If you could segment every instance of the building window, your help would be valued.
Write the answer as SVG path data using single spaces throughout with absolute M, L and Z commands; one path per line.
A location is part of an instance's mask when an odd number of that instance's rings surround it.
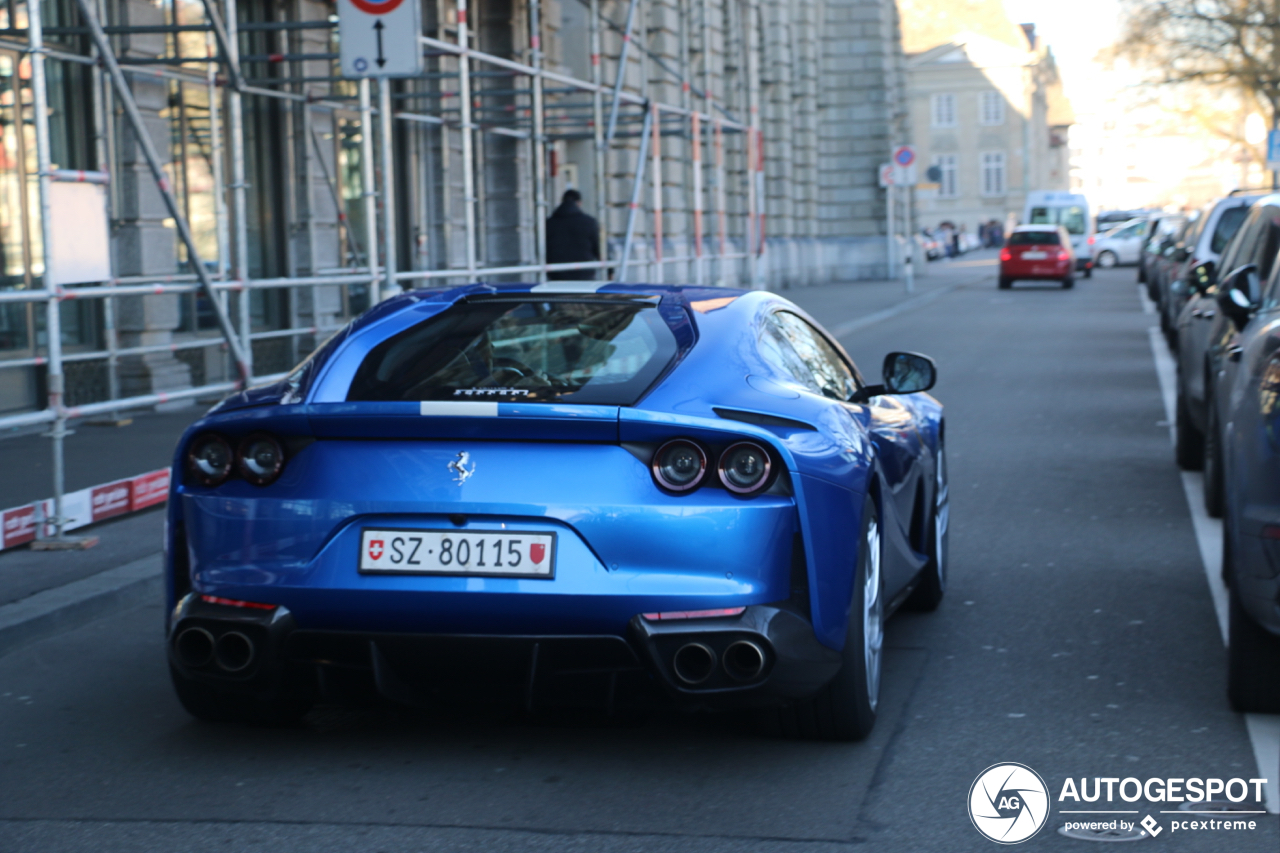
M 955 96 L 951 94 L 934 94 L 932 100 L 932 126 L 939 128 L 948 128 L 956 126 Z
M 957 173 L 957 160 L 956 155 L 937 155 L 934 159 L 934 163 L 940 170 L 938 193 L 938 198 L 953 198 L 958 196 Z
M 1001 125 L 1005 123 L 1005 103 L 1002 95 L 998 90 L 982 91 L 980 98 L 980 124 L 989 126 L 996 125 Z
M 1006 160 L 1004 152 L 983 152 L 981 156 L 981 178 L 982 196 L 1001 196 L 1006 194 Z

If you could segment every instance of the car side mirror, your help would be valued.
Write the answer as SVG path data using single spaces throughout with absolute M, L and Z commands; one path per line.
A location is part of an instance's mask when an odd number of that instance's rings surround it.
M 1214 261 L 1210 260 L 1197 265 L 1192 271 L 1190 278 L 1192 285 L 1197 291 L 1202 293 L 1206 291 L 1216 283 L 1216 265 Z
M 1249 264 L 1241 267 L 1231 273 L 1223 282 L 1217 293 L 1216 300 L 1221 310 L 1232 322 L 1238 331 L 1243 329 L 1248 323 L 1256 308 L 1250 295 L 1250 277 L 1256 275 L 1257 265 Z
M 935 362 L 930 358 L 921 354 L 906 352 L 891 352 L 885 358 L 882 370 L 883 384 L 864 386 L 848 400 L 852 403 L 864 403 L 874 397 L 886 394 L 905 394 L 926 391 L 934 387 L 937 372 Z

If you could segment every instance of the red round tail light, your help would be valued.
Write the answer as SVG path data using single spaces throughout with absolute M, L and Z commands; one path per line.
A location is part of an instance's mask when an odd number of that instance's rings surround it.
M 196 437 L 192 442 L 187 453 L 186 468 L 190 478 L 204 486 L 217 486 L 226 480 L 232 471 L 233 463 L 233 453 L 227 442 L 219 435 L 208 433 Z
M 768 482 L 772 466 L 769 454 L 763 447 L 751 442 L 740 442 L 729 447 L 720 456 L 718 468 L 719 477 L 724 487 L 737 494 L 750 494 L 763 489 Z
M 691 441 L 683 439 L 676 439 L 663 444 L 654 454 L 651 464 L 652 476 L 659 486 L 669 491 L 682 492 L 690 491 L 698 486 L 705 476 L 707 465 L 707 456 L 700 446 Z
M 284 467 L 284 453 L 279 443 L 270 435 L 263 433 L 256 433 L 250 435 L 240 442 L 237 452 L 237 468 L 244 479 L 256 485 L 265 486 L 277 479 Z

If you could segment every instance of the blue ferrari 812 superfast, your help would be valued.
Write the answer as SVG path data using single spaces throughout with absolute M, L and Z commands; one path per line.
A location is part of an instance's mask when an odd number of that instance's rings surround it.
M 884 621 L 897 607 L 936 608 L 946 585 L 948 502 L 942 408 L 929 394 L 936 366 L 922 354 L 890 352 L 879 384 L 868 383 L 839 344 L 802 310 L 774 293 L 717 288 L 554 282 L 414 290 L 384 301 L 348 325 L 281 381 L 228 397 L 187 430 L 175 451 L 166 538 L 168 659 L 178 698 L 198 718 L 265 722 L 295 720 L 316 703 L 369 694 L 418 705 L 481 702 L 536 709 L 567 706 L 746 709 L 773 731 L 804 737 L 857 740 L 872 730 L 879 701 Z

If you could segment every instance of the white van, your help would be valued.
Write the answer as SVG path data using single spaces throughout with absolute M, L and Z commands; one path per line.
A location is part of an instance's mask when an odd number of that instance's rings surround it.
M 1093 246 L 1095 239 L 1094 223 L 1090 213 L 1089 205 L 1085 196 L 1062 191 L 1034 191 L 1028 193 L 1022 217 L 1022 224 L 1039 224 L 1062 225 L 1070 234 L 1076 259 L 1076 268 L 1083 271 L 1084 277 L 1089 278 L 1093 267 Z

